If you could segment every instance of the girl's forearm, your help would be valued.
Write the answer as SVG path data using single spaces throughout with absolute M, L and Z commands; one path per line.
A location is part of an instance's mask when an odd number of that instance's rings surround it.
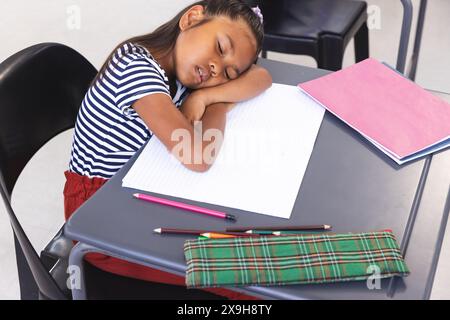
M 226 122 L 226 114 L 228 110 L 228 105 L 225 103 L 217 103 L 210 106 L 212 107 L 206 109 L 201 121 L 202 123 L 202 129 L 203 133 L 209 129 L 218 129 L 223 135 L 224 131 Z
M 206 106 L 208 106 L 215 103 L 224 102 L 234 103 L 250 99 L 258 95 L 270 87 L 272 83 L 272 78 L 269 72 L 265 69 L 254 64 L 252 67 L 238 78 L 218 86 L 200 89 Z
M 222 145 L 226 122 L 226 113 L 232 108 L 232 104 L 228 103 L 216 103 L 209 106 L 205 112 L 201 121 L 201 130 L 199 133 L 202 138 L 201 148 L 196 148 L 195 134 L 192 135 L 193 138 L 191 146 L 193 147 L 192 154 L 194 155 L 194 159 L 201 159 L 198 163 L 188 165 L 184 164 L 187 168 L 195 171 L 204 172 L 210 168 L 217 157 Z M 216 133 L 212 132 L 214 137 L 214 142 L 204 136 L 210 129 L 217 130 Z M 214 143 L 214 156 L 209 155 L 205 151 L 211 143 Z M 198 130 L 194 125 L 193 131 Z M 206 155 L 209 159 L 204 159 Z

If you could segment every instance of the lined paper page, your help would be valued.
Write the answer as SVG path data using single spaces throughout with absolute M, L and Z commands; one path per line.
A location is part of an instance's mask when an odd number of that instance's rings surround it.
M 324 114 L 325 110 L 295 86 L 273 84 L 271 88 L 255 98 L 238 104 L 227 116 L 224 142 L 216 160 L 210 169 L 204 173 L 193 172 L 185 168 L 165 147 L 154 135 L 123 180 L 123 186 L 149 192 L 219 205 L 282 218 L 289 218 L 291 214 Z

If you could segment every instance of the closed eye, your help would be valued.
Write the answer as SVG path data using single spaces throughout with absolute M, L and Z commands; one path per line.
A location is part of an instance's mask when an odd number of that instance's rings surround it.
M 222 47 L 220 43 L 220 41 L 218 41 L 217 44 L 220 55 L 223 56 L 224 54 L 223 48 Z M 226 77 L 228 80 L 231 80 L 231 78 L 228 73 L 226 69 L 225 70 L 224 72 Z

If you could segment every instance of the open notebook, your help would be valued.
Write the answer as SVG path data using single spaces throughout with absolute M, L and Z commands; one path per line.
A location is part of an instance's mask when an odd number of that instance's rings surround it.
M 152 137 L 136 161 L 123 180 L 123 187 L 127 187 L 155 193 L 254 212 L 284 218 L 290 217 L 324 114 L 324 109 L 294 86 L 273 84 L 271 88 L 255 98 L 238 104 L 227 116 L 224 144 L 213 166 L 205 173 L 191 172 L 178 162 L 175 158 L 156 137 Z

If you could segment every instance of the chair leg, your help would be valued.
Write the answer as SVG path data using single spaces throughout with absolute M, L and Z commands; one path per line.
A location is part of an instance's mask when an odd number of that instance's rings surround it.
M 261 55 L 262 58 L 266 59 L 267 57 L 267 51 L 266 50 L 262 50 Z
M 39 296 L 39 291 L 30 269 L 23 252 L 17 239 L 14 233 L 14 238 L 16 257 L 18 273 L 20 288 L 21 300 L 38 300 Z
M 317 60 L 318 68 L 334 71 L 339 71 L 342 67 L 344 53 L 344 49 L 343 42 L 342 38 L 333 36 L 323 36 L 320 43 L 318 59 Z
M 355 55 L 355 62 L 359 62 L 368 58 L 369 56 L 369 35 L 368 28 L 366 23 L 363 23 L 363 24 L 360 28 L 355 35 L 354 39 Z

